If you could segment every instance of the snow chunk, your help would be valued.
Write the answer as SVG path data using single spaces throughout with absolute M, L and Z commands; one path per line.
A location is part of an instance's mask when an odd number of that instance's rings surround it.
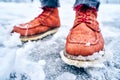
M 35 62 L 33 62 L 26 59 L 22 59 L 22 60 L 16 62 L 15 72 L 16 71 L 18 73 L 25 73 L 30 76 L 31 80 L 44 80 L 45 78 L 45 74 L 43 68 L 43 64 L 44 66 L 45 61 L 41 60 L 43 61 Z M 19 63 L 18 64 L 18 62 L 19 62 Z M 19 65 L 21 66 L 18 66 Z
M 56 78 L 56 80 L 75 80 L 76 78 L 77 77 L 73 74 L 68 72 L 64 72 L 64 73 Z
M 1 29 L 0 34 L 0 44 L 3 44 L 4 41 L 8 39 L 7 38 L 9 37 L 7 30 L 6 32 L 6 28 L 5 30 L 3 26 L 2 28 L 0 24 L 0 31 Z
M 39 65 L 43 66 L 47 63 L 43 60 L 41 60 L 37 63 L 39 63 Z
M 15 63 L 16 49 L 12 49 L 11 51 L 11 48 L 2 48 L 2 51 L 0 51 L 0 55 L 1 53 L 0 58 L 0 80 L 5 80 L 6 78 L 6 76 L 7 78 L 13 69 Z M 1 48 L 0 47 L 0 49 L 1 49 Z
M 35 42 L 27 42 L 29 43 L 25 44 L 25 46 L 17 50 L 15 64 L 14 70 L 17 74 L 22 73 L 23 73 L 27 74 L 30 78 L 32 80 L 44 80 L 45 78 L 45 74 L 43 68 L 46 62 L 44 61 L 46 60 L 39 60 L 38 62 L 34 62 L 34 61 L 28 59 L 28 55 L 29 55 L 28 51 L 32 49 L 34 45 L 33 43 Z
M 15 47 L 22 44 L 21 40 L 20 39 L 20 34 L 16 33 L 13 33 L 11 37 L 9 37 L 9 39 L 3 42 L 4 45 L 8 47 Z
M 90 46 L 90 44 L 92 43 L 88 42 L 84 45 L 86 46 Z
M 85 56 L 80 55 L 78 56 L 74 56 L 69 54 L 65 52 L 65 54 L 66 56 L 75 60 L 88 60 L 92 61 L 93 60 L 98 60 L 103 57 L 106 57 L 106 54 L 104 50 L 102 51 L 96 52 L 91 55 Z

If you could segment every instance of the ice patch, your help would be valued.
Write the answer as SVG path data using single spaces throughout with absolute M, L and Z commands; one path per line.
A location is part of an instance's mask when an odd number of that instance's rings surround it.
M 45 74 L 43 69 L 46 62 L 44 61 L 46 60 L 39 60 L 38 62 L 34 62 L 34 61 L 28 59 L 29 54 L 28 51 L 29 51 L 33 48 L 35 43 L 33 42 L 29 42 L 27 43 L 22 47 L 18 49 L 16 53 L 16 57 L 14 69 L 14 72 L 16 72 L 16 74 L 20 74 L 21 73 L 22 74 L 23 73 L 27 74 L 30 78 L 32 80 L 44 80 L 45 78 Z
M 38 61 L 40 62 L 33 62 L 26 59 L 22 59 L 18 61 L 17 61 L 15 66 L 15 70 L 13 70 L 17 73 L 25 73 L 30 76 L 30 79 L 33 80 L 44 80 L 45 78 L 45 74 L 43 68 L 45 64 L 45 61 L 43 60 Z
M 75 80 L 76 79 L 76 75 L 73 74 L 69 72 L 64 72 L 64 73 L 57 77 L 55 80 Z

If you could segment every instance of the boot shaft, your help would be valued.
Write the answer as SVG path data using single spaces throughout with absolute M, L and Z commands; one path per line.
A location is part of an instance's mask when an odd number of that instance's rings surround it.
M 50 27 L 56 27 L 60 26 L 60 21 L 58 8 L 56 8 L 44 7 L 43 9 L 42 7 L 43 11 L 37 18 L 42 25 L 46 25 Z
M 74 9 L 76 12 L 74 23 L 73 28 L 77 25 L 82 23 L 85 24 L 90 28 L 95 31 L 100 31 L 99 26 L 99 24 L 97 20 L 97 10 L 94 8 L 89 7 L 85 5 L 78 5 L 80 6 L 76 6 Z
M 75 7 L 74 8 L 75 12 L 76 10 L 76 17 L 80 15 L 81 14 L 89 14 L 94 15 L 95 18 L 97 18 L 97 10 L 95 8 L 89 7 L 85 5 L 80 5 Z

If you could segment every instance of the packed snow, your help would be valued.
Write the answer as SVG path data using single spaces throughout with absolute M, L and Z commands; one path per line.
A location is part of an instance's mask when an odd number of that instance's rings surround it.
M 61 6 L 59 9 L 61 21 L 61 26 L 59 30 L 55 35 L 51 36 L 48 37 L 42 40 L 24 43 L 23 45 L 19 38 L 20 35 L 17 33 L 11 33 L 12 30 L 14 25 L 17 24 L 21 23 L 26 22 L 32 19 L 37 15 L 43 11 L 39 8 L 41 4 L 36 2 L 32 3 L 8 3 L 0 2 L 0 80 L 120 80 L 120 50 L 119 52 L 120 46 L 120 5 L 116 4 L 101 4 L 98 15 L 98 19 L 100 23 L 100 27 L 104 38 L 105 40 L 105 50 L 110 54 L 108 60 L 103 64 L 105 64 L 105 68 L 77 68 L 73 66 L 70 66 L 66 64 L 61 60 L 59 52 L 64 49 L 65 44 L 65 40 L 68 33 L 73 24 L 74 18 L 74 14 L 75 14 L 72 8 L 73 6 L 73 1 L 66 0 L 61 0 Z

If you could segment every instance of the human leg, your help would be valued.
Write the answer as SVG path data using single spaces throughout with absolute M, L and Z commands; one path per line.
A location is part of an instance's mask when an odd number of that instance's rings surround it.
M 94 8 L 98 10 L 100 4 L 100 0 L 76 0 L 74 6 L 75 7 L 81 4 L 84 4 L 90 7 Z
M 60 6 L 59 1 L 60 0 L 40 0 L 42 8 L 43 7 L 47 7 L 45 6 L 50 7 L 54 7 L 52 8 L 59 7 Z

